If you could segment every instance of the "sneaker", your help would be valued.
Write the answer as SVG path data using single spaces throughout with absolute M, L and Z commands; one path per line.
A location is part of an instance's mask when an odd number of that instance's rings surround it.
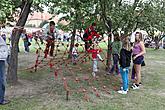
M 123 90 L 123 87 L 121 87 L 121 90 Z M 128 92 L 129 90 L 130 89 L 125 90 Z
M 136 85 L 135 84 L 135 82 L 134 84 L 133 82 L 131 87 Z
M 140 86 L 143 84 L 140 82 L 139 85 Z
M 96 76 L 95 72 L 92 72 L 93 77 L 97 77 Z
M 137 84 L 133 84 L 132 87 L 134 90 L 137 89 L 139 89 L 139 84 L 137 87 Z
M 120 90 L 116 92 L 119 92 L 117 93 L 123 94 L 127 94 L 127 91 L 121 90 Z
M 0 105 L 5 105 L 11 102 L 8 100 L 4 100 L 4 101 L 0 103 Z

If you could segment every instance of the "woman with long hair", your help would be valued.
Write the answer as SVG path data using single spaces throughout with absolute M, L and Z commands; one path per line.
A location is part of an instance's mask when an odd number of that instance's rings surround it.
M 140 32 L 136 32 L 135 37 L 135 42 L 132 50 L 133 56 L 133 69 L 135 69 L 131 71 L 133 72 L 132 75 L 132 79 L 134 79 L 134 82 L 132 86 L 133 89 L 139 89 L 139 85 L 141 84 L 141 65 L 144 59 L 144 55 L 146 52 L 142 36 L 142 33 Z

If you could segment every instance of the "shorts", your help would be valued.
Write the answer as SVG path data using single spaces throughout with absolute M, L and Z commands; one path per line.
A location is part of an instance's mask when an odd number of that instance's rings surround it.
M 134 64 L 138 64 L 141 65 L 144 59 L 144 56 L 139 56 L 134 60 L 133 61 Z M 133 57 L 135 56 L 134 54 Z

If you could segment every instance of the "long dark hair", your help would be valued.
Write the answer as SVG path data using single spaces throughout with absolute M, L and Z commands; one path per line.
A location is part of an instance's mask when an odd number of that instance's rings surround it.
M 114 36 L 114 41 L 120 41 L 120 37 L 118 33 L 115 33 Z
M 135 41 L 138 42 L 143 41 L 142 33 L 140 32 L 136 32 L 135 35 Z M 139 41 L 136 40 L 136 35 L 139 34 Z

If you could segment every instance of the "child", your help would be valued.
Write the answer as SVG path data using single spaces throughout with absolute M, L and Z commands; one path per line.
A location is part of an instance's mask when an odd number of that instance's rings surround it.
M 76 64 L 76 63 L 78 55 L 78 48 L 79 44 L 77 43 L 76 43 L 72 50 L 72 62 L 75 66 Z
M 122 79 L 122 83 L 123 87 L 122 85 L 121 90 L 118 91 L 118 93 L 123 94 L 127 94 L 128 90 L 129 80 L 128 76 L 130 63 L 131 63 L 131 56 L 132 50 L 131 49 L 128 41 L 124 41 L 123 44 L 123 46 L 120 52 L 120 57 L 119 61 L 120 65 L 120 71 Z
M 92 74 L 94 78 L 96 76 L 96 72 L 98 72 L 98 68 L 97 67 L 98 63 L 98 59 L 102 61 L 103 61 L 103 60 L 99 54 L 102 50 L 101 49 L 97 49 L 96 45 L 94 43 L 93 48 L 94 49 L 88 49 L 87 52 L 92 53 L 93 65 L 93 70 Z
M 119 54 L 122 47 L 122 42 L 120 40 L 119 35 L 117 32 L 114 36 L 114 42 L 112 44 L 112 49 L 113 61 L 113 65 L 110 71 L 110 73 L 113 73 L 115 71 L 118 75 L 119 73 L 118 63 L 119 61 Z

